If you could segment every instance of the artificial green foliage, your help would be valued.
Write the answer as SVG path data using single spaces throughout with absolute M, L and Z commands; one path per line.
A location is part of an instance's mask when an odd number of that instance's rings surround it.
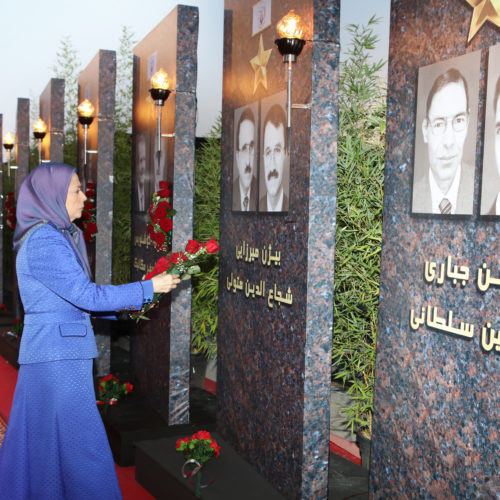
M 196 151 L 195 179 L 194 222 L 194 239 L 198 241 L 206 241 L 212 238 L 219 239 L 220 187 L 221 144 L 220 140 L 221 130 L 221 121 L 219 117 L 203 144 Z M 194 351 L 202 352 L 209 358 L 216 355 L 217 347 L 216 341 L 218 321 L 218 299 L 219 257 L 218 254 L 211 256 L 203 263 L 202 274 L 192 278 L 192 347 Z
M 345 411 L 351 431 L 357 427 L 367 435 L 371 435 L 371 428 L 379 291 L 380 257 L 382 237 L 383 180 L 384 176 L 385 148 L 386 91 L 378 75 L 385 62 L 372 62 L 370 54 L 378 41 L 373 32 L 373 27 L 377 20 L 372 17 L 367 26 L 350 25 L 348 29 L 352 34 L 352 42 L 340 70 L 339 108 L 338 173 L 338 193 L 335 261 L 334 326 L 332 350 L 333 378 L 343 381 L 353 402 Z

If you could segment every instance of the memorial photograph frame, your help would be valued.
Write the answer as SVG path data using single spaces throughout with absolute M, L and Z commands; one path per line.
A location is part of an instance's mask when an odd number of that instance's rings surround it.
M 289 146 L 287 142 L 286 111 L 286 99 L 287 95 L 286 90 L 284 90 L 262 99 L 260 105 L 260 110 L 261 116 L 259 134 L 259 187 L 259 212 L 272 213 L 286 213 L 289 211 L 290 189 L 290 161 Z M 266 167 L 264 158 L 266 146 L 265 141 L 266 123 L 268 113 L 274 105 L 278 105 L 282 110 L 285 118 L 283 129 L 284 136 L 283 153 L 283 161 L 281 177 L 281 185 L 283 189 L 283 200 L 281 210 L 270 210 L 267 204 L 267 196 L 268 190 L 266 180 Z
M 259 111 L 259 102 L 255 101 L 234 110 L 234 117 L 233 158 L 232 181 L 232 212 L 256 212 L 258 207 L 259 195 L 259 158 L 260 154 L 259 145 L 260 116 Z M 242 194 L 242 188 L 239 181 L 241 173 L 239 172 L 240 161 L 243 168 L 245 160 L 244 155 L 250 154 L 240 151 L 239 146 L 239 135 L 241 126 L 240 120 L 244 112 L 247 117 L 249 112 L 253 115 L 254 125 L 253 154 L 253 178 L 249 187 L 250 188 L 249 205 L 248 210 L 244 209 L 241 198 Z M 241 123 L 247 120 L 243 119 Z
M 484 135 L 484 145 L 481 178 L 481 194 L 480 215 L 487 216 L 500 217 L 500 43 L 489 48 L 488 59 L 488 70 L 486 94 Z
M 474 209 L 474 183 L 476 168 L 475 160 L 476 156 L 481 51 L 476 51 L 419 68 L 418 74 L 417 97 L 415 131 L 411 214 L 426 214 L 443 217 L 454 216 L 472 216 Z M 432 153 L 429 149 L 429 142 L 432 132 L 427 116 L 428 96 L 432 92 L 434 96 L 447 87 L 447 82 L 440 89 L 438 79 L 445 78 L 452 70 L 457 70 L 467 83 L 468 102 L 466 132 L 462 144 L 444 145 L 440 138 L 433 137 Z M 437 155 L 436 163 L 443 163 L 441 157 L 452 158 L 457 155 L 461 155 L 461 177 L 454 186 L 453 182 L 447 194 L 454 190 L 456 194 L 450 198 L 456 198 L 456 202 L 451 211 L 442 213 L 436 206 L 437 202 L 432 200 L 430 175 L 429 158 L 430 154 Z M 447 137 L 448 116 L 444 122 L 444 131 L 443 136 Z M 436 83 L 438 90 L 432 88 Z M 462 139 L 458 138 L 456 142 L 460 143 Z M 441 141 L 438 145 L 436 139 Z

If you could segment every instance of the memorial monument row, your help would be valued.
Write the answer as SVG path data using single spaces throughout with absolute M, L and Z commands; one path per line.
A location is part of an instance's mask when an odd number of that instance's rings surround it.
M 392 0 L 388 81 L 383 241 L 369 498 L 496 498 L 498 494 L 498 422 L 500 330 L 499 295 L 500 139 L 500 0 Z M 277 497 L 320 500 L 328 497 L 329 426 L 336 215 L 340 0 L 225 1 L 221 173 L 219 309 L 217 365 L 217 429 L 235 463 L 241 459 L 264 478 Z M 179 5 L 134 48 L 133 84 L 131 280 L 141 280 L 158 259 L 147 231 L 149 205 L 161 182 L 168 182 L 174 210 L 172 250 L 181 250 L 193 234 L 193 217 L 198 25 L 198 8 Z M 186 281 L 143 321 L 132 326 L 131 362 L 138 389 L 171 427 L 189 423 L 191 284 Z M 116 54 L 102 49 L 79 76 L 79 102 L 93 105 L 80 110 L 78 171 L 86 189 L 94 184 L 97 234 L 88 246 L 96 282 L 111 283 L 111 262 Z M 63 161 L 64 81 L 52 78 L 40 97 L 40 114 L 50 132 L 40 145 L 40 160 Z M 18 99 L 15 160 L 16 191 L 29 170 L 29 99 Z M 110 372 L 110 337 L 103 322 L 94 325 L 100 354 L 95 367 L 99 376 Z M 163 471 L 154 466 L 148 479 L 160 492 Z M 218 494 L 216 489 L 203 492 L 208 497 Z

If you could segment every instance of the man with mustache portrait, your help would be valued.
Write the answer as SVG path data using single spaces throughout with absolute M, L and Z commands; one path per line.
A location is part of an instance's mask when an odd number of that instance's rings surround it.
M 233 182 L 233 203 L 232 208 L 236 211 L 255 211 L 257 202 L 257 180 L 255 174 L 255 119 L 253 111 L 249 106 L 243 109 L 237 123 L 235 142 L 235 151 L 237 170 L 238 174 Z
M 263 149 L 263 159 L 264 167 L 263 171 L 266 189 L 266 193 L 259 199 L 259 210 L 265 212 L 281 212 L 288 211 L 289 205 L 289 198 L 283 187 L 283 178 L 285 169 L 285 165 L 288 157 L 287 151 L 286 134 L 286 117 L 284 109 L 278 104 L 273 104 L 269 109 L 264 120 Z

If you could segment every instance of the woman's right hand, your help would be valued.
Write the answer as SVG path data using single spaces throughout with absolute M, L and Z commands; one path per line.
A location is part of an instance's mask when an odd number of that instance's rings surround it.
M 153 289 L 155 293 L 168 293 L 178 285 L 180 281 L 179 274 L 171 274 L 163 273 L 152 278 Z

